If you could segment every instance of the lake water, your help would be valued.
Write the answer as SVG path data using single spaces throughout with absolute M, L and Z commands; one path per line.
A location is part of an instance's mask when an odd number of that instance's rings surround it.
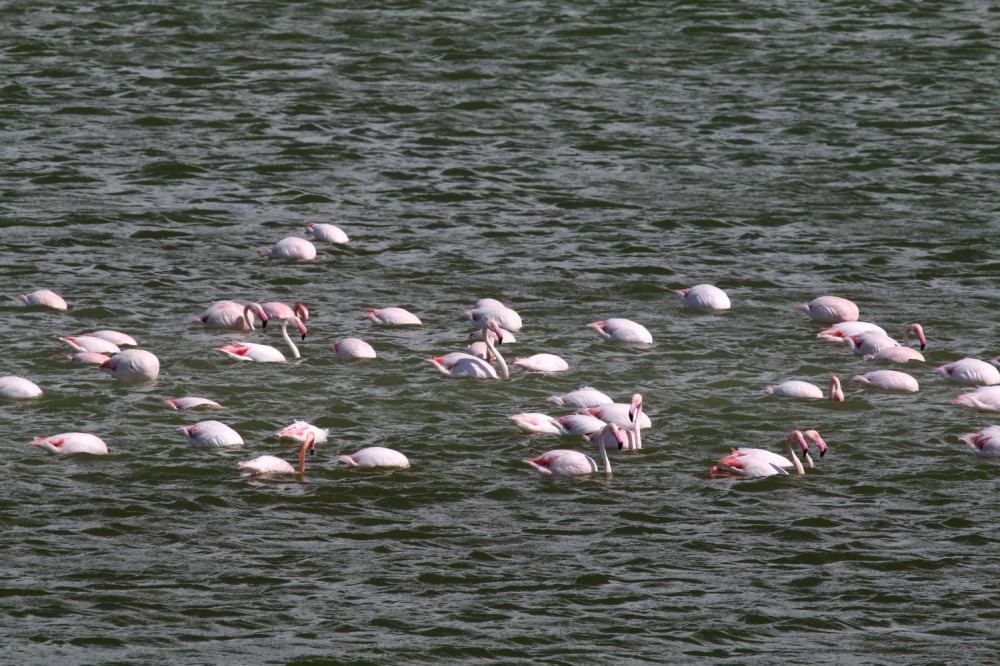
M 950 404 L 963 390 L 933 372 L 943 362 L 998 355 L 1000 118 L 997 85 L 1000 12 L 985 3 L 500 2 L 466 8 L 434 1 L 194 3 L 7 3 L 0 6 L 0 255 L 3 373 L 29 377 L 46 391 L 37 401 L 0 403 L 1 641 L 9 664 L 576 663 L 990 663 L 1000 609 L 996 461 L 975 456 L 956 438 L 1000 419 Z M 612 456 L 612 477 L 545 479 L 521 461 L 549 449 L 582 446 L 577 441 L 523 434 L 508 419 L 518 412 L 566 413 L 543 399 L 586 384 L 622 402 L 639 391 L 651 421 L 641 452 Z M 791 307 L 825 293 L 847 297 L 895 336 L 918 320 L 927 332 L 926 363 L 901 366 L 921 383 L 918 394 L 872 393 L 848 380 L 879 365 L 814 336 L 822 327 Z M 190 318 L 220 300 L 305 302 L 313 312 L 300 361 L 242 365 L 212 350 L 235 335 L 191 326 Z M 439 375 L 425 359 L 464 348 L 470 327 L 458 315 L 480 297 L 499 298 L 525 321 L 506 357 L 555 352 L 571 365 L 563 374 L 512 372 L 508 381 L 457 380 Z M 751 480 L 709 480 L 704 473 L 734 445 L 781 450 L 788 431 L 817 428 L 831 448 L 807 475 Z M 162 361 L 156 383 L 132 387 L 68 359 L 58 337 L 103 328 L 126 331 Z M 267 453 L 295 459 L 274 434 L 298 418 L 331 430 L 300 481 L 243 481 L 236 462 Z M 303 232 L 306 221 L 338 224 L 352 237 L 306 263 L 262 259 L 256 251 Z M 212 453 L 190 448 L 176 428 L 208 418 L 224 420 L 247 440 L 241 450 Z M 831 373 L 845 381 L 845 402 L 782 400 L 762 394 L 762 386 L 794 378 L 824 385 Z M 49 456 L 24 442 L 70 430 L 104 437 L 110 456 Z M 397 472 L 350 472 L 334 459 L 369 444 L 399 449 L 413 466 Z M 597 338 L 586 324 L 610 317 L 633 318 L 654 334 L 651 347 L 616 347 Z M 699 283 L 715 283 L 732 297 L 731 311 L 708 315 L 682 309 L 674 291 Z M 367 307 L 405 306 L 425 322 L 420 328 L 378 328 L 361 317 Z M 370 341 L 380 358 L 360 363 L 339 362 L 329 345 L 349 335 Z M 67 312 L 23 307 L 15 296 L 45 287 L 69 301 Z M 204 395 L 225 405 L 221 412 L 169 412 L 161 402 L 186 395 Z M 282 346 L 274 326 L 241 337 Z

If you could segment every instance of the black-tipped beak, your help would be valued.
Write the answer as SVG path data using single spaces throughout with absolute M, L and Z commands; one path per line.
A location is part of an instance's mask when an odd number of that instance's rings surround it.
M 306 337 L 306 335 L 304 332 L 301 336 L 301 340 L 304 341 Z

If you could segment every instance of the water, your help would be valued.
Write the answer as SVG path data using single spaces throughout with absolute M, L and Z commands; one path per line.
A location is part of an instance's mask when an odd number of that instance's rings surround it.
M 3 645 L 10 663 L 891 663 L 990 662 L 998 613 L 994 461 L 975 458 L 956 438 L 997 420 L 950 404 L 962 390 L 932 372 L 941 362 L 999 354 L 995 321 L 1000 265 L 996 252 L 1000 116 L 995 112 L 998 12 L 983 4 L 497 3 L 464 11 L 446 3 L 402 1 L 357 7 L 331 3 L 5 3 L 0 9 L 0 112 L 3 374 L 27 375 L 47 392 L 37 402 L 0 404 Z M 552 481 L 530 471 L 522 459 L 568 443 L 520 434 L 507 417 L 522 411 L 549 411 L 542 399 L 586 383 L 621 401 L 640 391 L 653 423 L 640 454 L 613 456 L 614 475 Z M 893 334 L 920 320 L 930 337 L 926 365 L 905 367 L 922 385 L 916 395 L 873 394 L 846 383 L 874 366 L 815 336 L 820 327 L 790 307 L 827 292 L 848 297 Z M 307 302 L 314 314 L 301 362 L 247 367 L 211 350 L 232 335 L 190 327 L 187 320 L 218 300 Z M 484 295 L 515 307 L 526 324 L 506 356 L 556 352 L 572 365 L 561 376 L 513 372 L 509 382 L 448 380 L 424 360 L 462 347 L 467 331 L 457 314 Z M 734 444 L 779 449 L 787 431 L 820 429 L 831 450 L 808 475 L 756 481 L 708 480 L 703 473 Z M 161 358 L 157 383 L 133 388 L 66 360 L 57 337 L 99 328 L 124 329 Z M 331 429 L 331 441 L 309 459 L 305 481 L 245 482 L 236 461 L 267 453 L 295 458 L 273 435 L 298 417 Z M 311 221 L 338 223 L 353 239 L 307 265 L 263 260 L 256 253 Z M 843 404 L 769 400 L 760 387 L 792 377 L 823 383 L 832 372 L 846 380 Z M 108 458 L 46 456 L 22 443 L 70 429 L 95 432 L 110 444 Z M 372 443 L 400 449 L 414 464 L 402 473 L 352 473 L 336 467 L 334 456 Z M 243 450 L 216 454 L 190 449 L 176 427 L 218 417 L 245 436 Z M 655 336 L 649 348 L 615 348 L 595 338 L 585 324 L 614 315 L 640 320 Z M 720 316 L 683 311 L 673 291 L 703 281 L 726 288 L 735 306 Z M 365 307 L 404 306 L 424 319 L 420 329 L 378 329 L 360 317 Z M 350 334 L 369 340 L 381 357 L 372 363 L 340 363 L 328 345 Z M 14 296 L 41 287 L 59 291 L 71 304 L 67 313 L 22 308 Z M 162 399 L 203 394 L 227 406 L 219 413 L 166 411 Z M 271 327 L 251 337 L 281 346 Z

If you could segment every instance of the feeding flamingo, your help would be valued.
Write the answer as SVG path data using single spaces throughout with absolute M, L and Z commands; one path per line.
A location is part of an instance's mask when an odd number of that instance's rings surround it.
M 641 448 L 641 443 L 637 443 L 634 431 L 620 427 L 617 423 L 611 422 L 605 424 L 602 429 L 583 436 L 586 441 L 599 447 L 603 441 L 605 448 L 609 448 L 613 451 L 637 450 Z
M 258 255 L 262 257 L 293 260 L 308 261 L 314 260 L 317 255 L 316 247 L 309 241 L 305 239 L 297 237 L 286 237 L 274 245 L 259 251 Z
M 872 323 L 860 321 L 843 321 L 835 324 L 817 334 L 817 338 L 845 344 L 847 343 L 846 338 L 866 332 L 873 331 L 887 335 L 884 329 Z
M 305 226 L 307 233 L 311 233 L 316 240 L 333 244 L 346 244 L 350 240 L 347 234 L 340 228 L 331 224 L 308 222 Z
M 299 449 L 298 468 L 294 467 L 286 461 L 275 456 L 266 455 L 250 460 L 237 463 L 243 477 L 254 477 L 287 474 L 295 474 L 299 479 L 304 475 L 306 450 L 311 454 L 315 454 L 315 436 L 309 432 Z
M 530 434 L 564 434 L 563 430 L 553 422 L 554 418 L 548 415 L 540 413 L 522 413 L 511 416 L 510 418 L 519 429 Z
M 59 338 L 77 352 L 92 352 L 110 355 L 115 354 L 121 351 L 118 345 L 103 338 L 89 335 L 82 335 L 80 336 L 64 336 Z
M 151 352 L 139 349 L 126 349 L 111 357 L 101 365 L 101 370 L 109 372 L 115 378 L 134 384 L 150 382 L 154 381 L 158 376 L 160 365 L 158 358 Z
M 967 444 L 970 450 L 979 455 L 988 456 L 1000 456 L 1000 426 L 993 425 L 983 428 L 981 431 L 959 435 L 959 439 Z
M 691 308 L 706 311 L 719 311 L 731 309 L 731 302 L 725 291 L 711 284 L 699 284 L 688 288 L 678 290 L 677 294 L 682 304 Z
M 244 445 L 244 439 L 231 427 L 221 422 L 214 420 L 206 420 L 191 425 L 178 427 L 178 431 L 183 433 L 189 444 L 194 447 L 201 448 L 237 447 Z
M 0 397 L 16 399 L 23 399 L 34 398 L 42 395 L 42 389 L 33 382 L 27 379 L 16 376 L 5 376 L 0 378 Z
M 390 325 L 403 326 L 412 325 L 417 326 L 422 325 L 421 320 L 415 315 L 403 308 L 397 307 L 388 307 L 380 309 L 370 308 L 362 315 L 374 323 L 380 325 Z
M 94 455 L 108 455 L 108 450 L 106 444 L 101 438 L 91 434 L 76 432 L 68 432 L 46 437 L 37 437 L 26 445 L 31 446 L 37 446 L 52 454 L 66 455 L 80 453 L 86 453 Z
M 372 359 L 376 358 L 376 353 L 373 347 L 366 342 L 358 338 L 352 337 L 348 337 L 338 342 L 334 342 L 331 346 L 338 357 L 345 360 L 362 359 Z
M 266 324 L 268 318 L 261 305 L 256 303 L 252 303 L 245 305 L 231 301 L 217 301 L 209 306 L 205 311 L 191 320 L 191 324 L 201 324 L 209 328 L 214 328 L 245 331 L 254 330 L 254 315 L 260 318 L 262 323 Z
M 17 298 L 26 305 L 31 306 L 42 306 L 51 308 L 60 311 L 64 311 L 68 309 L 68 305 L 64 299 L 59 295 L 51 290 L 43 289 L 30 293 L 20 294 Z
M 577 408 L 592 407 L 604 404 L 609 404 L 614 402 L 611 398 L 602 392 L 590 387 L 585 386 L 561 395 L 554 395 L 546 398 L 545 402 L 556 405 Z
M 355 454 L 337 456 L 337 461 L 353 469 L 390 468 L 408 468 L 410 464 L 406 456 L 399 452 L 389 448 L 376 446 L 359 449 Z
M 281 320 L 297 317 L 303 322 L 309 321 L 310 316 L 308 308 L 302 302 L 297 302 L 291 307 L 284 303 L 280 302 L 267 302 L 260 305 L 269 319 Z M 266 320 L 263 325 L 266 329 Z
M 821 399 L 825 397 L 822 390 L 814 384 L 799 380 L 789 380 L 776 385 L 770 385 L 763 388 L 765 394 L 783 397 L 814 399 Z M 837 376 L 833 375 L 830 379 L 828 393 L 829 400 L 837 402 L 844 401 L 841 383 Z
M 710 476 L 719 477 L 758 478 L 777 475 L 788 475 L 785 467 L 794 467 L 799 475 L 806 473 L 792 447 L 793 441 L 798 443 L 801 451 L 812 468 L 812 461 L 808 453 L 807 434 L 819 447 L 821 458 L 827 447 L 816 431 L 811 430 L 806 433 L 796 430 L 787 435 L 786 444 L 789 459 L 762 449 L 733 448 L 730 454 L 722 458 L 709 471 Z
M 881 349 L 874 353 L 862 355 L 864 360 L 883 360 L 898 363 L 906 363 L 910 361 L 915 361 L 924 362 L 925 359 L 922 353 L 915 348 L 903 346 L 892 346 Z
M 454 352 L 449 354 L 428 359 L 442 374 L 453 377 L 490 378 L 499 378 L 495 369 L 488 361 L 467 353 Z M 488 352 L 498 363 L 501 369 L 501 376 L 505 379 L 509 379 L 509 369 L 503 357 L 495 347 L 493 340 L 497 340 L 497 344 L 502 343 L 502 334 L 499 325 L 493 320 L 486 320 L 483 325 L 483 331 L 492 331 L 495 335 L 483 335 L 483 341 L 487 348 Z
M 77 352 L 70 355 L 70 360 L 77 363 L 102 365 L 111 359 L 109 355 L 93 352 Z
M 989 363 L 973 358 L 964 358 L 957 361 L 940 366 L 934 371 L 950 380 L 961 384 L 973 386 L 989 386 L 1000 384 L 1000 370 Z
M 528 371 L 541 372 L 559 372 L 568 370 L 569 366 L 567 362 L 557 355 L 546 353 L 542 353 L 533 355 L 529 357 L 519 357 L 511 359 L 510 364 L 521 367 Z
M 300 443 L 304 441 L 309 434 L 313 436 L 316 444 L 321 444 L 327 442 L 329 430 L 324 428 L 320 428 L 305 421 L 297 420 L 277 433 L 279 440 L 285 440 Z
M 912 323 L 905 326 L 902 344 L 886 334 L 875 331 L 866 331 L 856 335 L 846 337 L 847 343 L 854 352 L 860 355 L 875 355 L 885 349 L 908 345 L 910 333 L 914 333 L 920 344 L 920 351 L 925 349 L 927 342 L 922 326 L 917 323 Z
M 1000 386 L 989 386 L 985 387 L 980 387 L 973 391 L 962 394 L 952 402 L 952 404 L 961 405 L 967 405 L 981 411 L 996 412 L 1000 412 Z
M 281 351 L 269 345 L 240 341 L 214 349 L 236 360 L 266 363 L 267 362 L 285 362 L 286 358 Z M 300 358 L 299 350 L 289 336 L 287 330 L 289 321 L 294 321 L 298 324 L 302 324 L 296 316 L 291 319 L 282 320 L 282 335 L 286 343 L 290 348 L 294 358 Z
M 634 344 L 651 344 L 653 340 L 651 333 L 641 324 L 625 318 L 611 318 L 606 320 L 594 322 L 588 324 L 602 339 L 614 342 Z
M 164 406 L 174 410 L 197 409 L 201 408 L 210 409 L 223 409 L 223 406 L 217 402 L 206 398 L 198 397 L 183 397 L 162 402 Z
M 907 392 L 914 393 L 919 391 L 919 386 L 917 380 L 909 374 L 892 370 L 879 370 L 854 376 L 850 382 L 867 387 L 891 391 Z
M 608 403 L 582 409 L 575 413 L 583 415 L 589 415 L 609 423 L 614 423 L 624 429 L 630 435 L 624 449 L 642 449 L 641 438 L 641 428 L 651 428 L 651 421 L 643 411 L 642 394 L 636 393 L 632 397 L 629 403 Z
M 521 330 L 522 326 L 522 321 L 518 313 L 512 309 L 501 305 L 493 305 L 486 307 L 479 307 L 462 312 L 460 318 L 469 320 L 478 328 L 482 328 L 488 320 L 496 321 L 499 326 L 510 331 L 516 332 Z
M 859 311 L 857 305 L 848 299 L 829 295 L 815 298 L 809 302 L 795 306 L 794 310 L 807 313 L 809 317 L 815 321 L 834 324 L 846 321 L 858 321 Z
M 118 346 L 137 346 L 137 341 L 131 336 L 121 332 L 113 330 L 98 330 L 87 335 L 103 339 Z
M 604 428 L 607 422 L 595 416 L 585 413 L 578 413 L 557 417 L 552 419 L 552 423 L 560 430 L 560 434 L 574 436 L 585 436 L 599 431 Z
M 578 451 L 562 449 L 556 449 L 523 461 L 546 476 L 557 477 L 587 475 L 598 471 L 597 465 L 591 457 Z M 612 472 L 606 449 L 608 438 L 614 438 L 620 451 L 626 440 L 621 430 L 614 424 L 605 424 L 601 429 L 608 428 L 613 435 L 596 437 L 596 441 L 602 458 L 605 474 L 610 476 Z

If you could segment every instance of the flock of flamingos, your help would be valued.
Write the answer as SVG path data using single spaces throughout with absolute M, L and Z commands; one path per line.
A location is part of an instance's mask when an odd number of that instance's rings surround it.
M 652 426 L 637 392 L 628 403 L 617 403 L 596 388 L 584 387 L 546 400 L 551 405 L 576 410 L 559 418 L 540 413 L 521 413 L 510 418 L 525 433 L 569 436 L 599 451 L 604 473 L 612 474 L 608 451 L 641 450 L 641 430 Z M 900 342 L 876 324 L 859 321 L 858 307 L 848 299 L 826 295 L 794 308 L 826 326 L 816 337 L 845 345 L 865 359 L 897 363 L 924 362 L 925 335 L 919 323 L 907 324 Z M 512 343 L 523 322 L 517 312 L 495 299 L 482 299 L 462 314 L 474 328 L 467 349 L 427 359 L 431 365 L 448 378 L 508 379 L 509 366 L 497 347 Z M 134 384 L 154 382 L 159 374 L 159 360 L 151 351 L 139 349 L 133 337 L 117 331 L 101 330 L 61 338 L 73 351 L 73 361 L 95 364 L 118 380 Z M 793 431 L 786 436 L 786 456 L 760 448 L 734 448 L 711 467 L 708 477 L 756 478 L 806 472 L 802 461 L 813 468 L 810 442 L 822 457 L 828 447 L 817 430 Z M 304 340 L 310 313 L 305 304 L 217 302 L 191 320 L 192 325 L 235 331 L 253 331 L 258 318 L 262 326 L 277 325 L 293 359 L 301 356 L 288 330 L 291 325 Z M 954 383 L 978 388 L 960 395 L 952 403 L 990 412 L 1000 412 L 1000 358 L 985 361 L 968 357 L 939 367 L 935 371 Z M 299 420 L 278 433 L 279 440 L 299 444 L 297 467 L 279 457 L 266 455 L 238 463 L 242 477 L 258 478 L 287 474 L 304 475 L 306 454 L 328 440 L 327 430 Z M 577 476 L 596 473 L 601 469 L 592 457 L 573 449 L 554 449 L 523 461 L 546 476 Z M 108 454 L 106 442 L 90 433 L 70 432 L 37 438 L 27 444 L 54 454 Z M 206 448 L 243 446 L 242 436 L 218 420 L 207 420 L 179 428 L 191 446 Z M 611 343 L 646 346 L 654 341 L 649 331 L 639 323 L 620 317 L 589 324 L 596 334 Z M 832 376 L 827 391 L 809 382 L 791 380 L 762 389 L 768 394 L 783 398 L 845 400 L 838 376 Z M 403 453 L 375 445 L 336 459 L 351 468 L 406 468 L 410 463 Z M 238 362 L 285 363 L 285 353 L 270 345 L 236 340 L 215 350 Z M 854 376 L 852 383 L 887 391 L 914 392 L 920 390 L 916 379 L 903 371 L 882 369 Z M 713 285 L 701 284 L 677 292 L 683 305 L 708 312 L 730 309 L 729 296 Z M 260 252 L 261 257 L 309 262 L 318 255 L 313 241 L 293 235 Z M 976 455 L 1000 455 L 1000 425 L 959 436 Z M 401 307 L 369 309 L 364 316 L 379 326 L 419 326 L 421 319 Z M 511 358 L 510 364 L 531 372 L 560 372 L 568 369 L 568 363 L 555 354 L 538 354 L 524 358 Z M 42 395 L 42 389 L 25 377 L 0 377 L 0 398 L 29 399 Z M 331 345 L 334 353 L 344 360 L 375 359 L 376 351 L 362 339 L 349 337 Z M 27 306 L 65 310 L 69 307 L 60 295 L 45 289 L 17 296 Z M 310 223 L 305 228 L 318 243 L 348 243 L 349 237 L 335 225 Z M 164 402 L 169 409 L 222 409 L 217 402 L 201 397 L 182 397 Z M 909 345 L 912 334 L 920 350 Z

